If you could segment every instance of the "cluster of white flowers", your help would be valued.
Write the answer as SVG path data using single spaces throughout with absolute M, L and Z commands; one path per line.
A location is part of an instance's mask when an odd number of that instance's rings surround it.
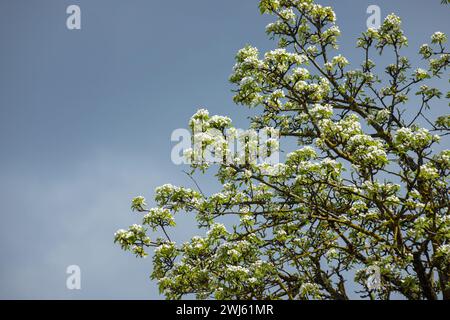
M 323 32 L 322 37 L 322 38 L 327 39 L 328 37 L 328 39 L 332 37 L 336 37 L 340 36 L 341 32 L 338 26 L 334 25 L 335 26 L 332 26 Z
M 215 115 L 211 117 L 208 122 L 209 126 L 213 128 L 217 128 L 222 129 L 227 127 L 231 124 L 231 120 L 229 117 L 223 116 Z
M 251 214 L 245 213 L 240 216 L 240 221 L 242 225 L 248 227 L 253 225 L 254 223 L 254 218 Z
M 380 168 L 384 166 L 388 162 L 387 155 L 382 142 L 378 140 L 372 138 L 371 136 L 363 134 L 356 134 L 349 139 L 346 148 L 347 150 L 358 163 L 359 164 L 364 164 L 372 167 L 376 167 Z
M 421 68 L 417 68 L 414 73 L 414 76 L 416 80 L 422 80 L 424 79 L 429 78 L 428 72 L 425 70 Z
M 258 279 L 255 277 L 251 277 L 247 280 L 250 284 L 254 284 L 258 282 Z
M 414 129 L 405 127 L 398 129 L 395 135 L 395 141 L 398 148 L 402 151 L 406 151 L 411 149 L 419 151 L 429 146 L 432 142 L 436 142 L 440 140 L 440 136 L 430 134 L 428 130 L 424 128 Z
M 395 27 L 399 28 L 401 24 L 401 19 L 397 16 L 395 14 L 391 13 L 385 18 L 384 23 L 393 27 Z
M 137 235 L 145 235 L 145 230 L 142 225 L 134 224 L 130 226 L 128 230 L 120 229 L 116 231 L 114 235 L 117 240 L 117 241 L 122 240 L 129 240 L 136 236 Z
M 241 252 L 237 251 L 239 250 L 233 249 L 229 249 L 231 250 L 228 250 L 227 254 L 232 260 L 239 259 L 241 256 Z
M 257 130 L 253 129 L 243 130 L 231 127 L 231 120 L 227 117 L 213 115 L 211 118 L 206 110 L 202 109 L 192 116 L 190 123 L 193 135 L 191 143 L 192 147 L 183 149 L 183 155 L 185 158 L 185 162 L 197 168 L 206 169 L 213 163 L 224 163 L 243 164 L 248 163 L 255 164 L 259 161 L 261 162 L 268 161 L 272 163 L 278 162 L 279 139 L 279 132 L 276 128 L 266 127 Z M 283 98 L 284 94 L 282 90 L 275 90 L 269 98 L 273 101 Z
M 304 297 L 309 296 L 317 297 L 319 295 L 320 291 L 320 289 L 318 285 L 314 283 L 310 283 L 306 282 L 308 283 L 304 283 L 301 285 L 299 294 Z
M 338 66 L 339 68 L 343 68 L 349 64 L 349 61 L 343 56 L 339 54 L 339 55 L 332 58 L 331 62 L 332 66 Z
M 278 70 L 285 71 L 287 70 L 287 66 L 291 64 L 295 64 L 300 65 L 307 61 L 307 57 L 301 54 L 293 53 L 289 52 L 284 48 L 278 48 L 273 50 L 269 51 L 265 54 L 264 59 L 265 64 L 278 66 L 277 67 Z
M 133 197 L 131 208 L 134 211 L 143 211 L 147 205 L 145 201 L 146 201 L 144 197 L 142 196 L 138 196 L 134 198 Z
M 366 49 L 371 45 L 373 40 L 378 38 L 379 35 L 378 30 L 378 29 L 373 27 L 369 27 L 362 35 L 363 36 L 359 38 L 357 42 L 357 47 L 365 48 Z
M 266 97 L 264 100 L 265 105 L 266 105 L 274 109 L 279 109 L 283 108 L 282 99 L 285 98 L 284 90 L 278 89 L 266 96 Z
M 449 263 L 450 261 L 450 244 L 442 244 L 436 251 L 436 255 L 439 256 L 443 256 L 445 259 L 446 263 Z
M 235 70 L 240 68 L 242 66 L 253 67 L 257 67 L 260 65 L 261 61 L 258 59 L 259 51 L 256 47 L 248 46 L 247 46 L 242 49 L 239 50 L 236 57 L 238 63 L 234 68 Z
M 195 236 L 193 237 L 192 237 L 190 242 L 184 242 L 182 246 L 182 250 L 188 255 L 199 255 L 203 254 L 207 252 L 209 248 L 209 245 L 208 240 L 199 236 Z
M 279 229 L 275 231 L 275 239 L 281 242 L 282 242 L 286 241 L 287 237 L 287 233 L 286 231 L 282 229 Z
M 325 118 L 330 118 L 333 114 L 333 109 L 331 105 L 329 104 L 324 105 L 318 104 L 314 104 L 313 109 L 312 107 L 309 111 L 310 114 L 313 119 L 317 120 Z
M 163 197 L 167 197 L 174 193 L 175 192 L 179 191 L 180 188 L 168 183 L 161 186 L 155 188 L 155 193 L 160 196 Z
M 385 202 L 388 205 L 396 205 L 400 204 L 400 200 L 397 196 L 393 195 L 386 197 Z
M 439 54 L 436 59 L 430 59 L 429 62 L 429 67 L 432 74 L 435 75 L 439 74 L 441 69 L 448 65 L 450 61 L 450 54 L 448 53 L 442 53 L 444 54 Z
M 322 20 L 326 20 L 333 23 L 336 21 L 336 16 L 334 12 L 331 7 L 327 6 L 328 7 L 323 7 L 322 5 L 316 4 L 311 1 L 299 1 L 299 6 L 305 9 L 309 9 L 310 11 L 311 16 L 319 21 Z
M 284 20 L 290 21 L 291 22 L 295 21 L 296 16 L 292 8 L 284 8 L 278 12 L 279 16 Z
M 266 25 L 266 33 L 269 34 L 280 34 L 285 33 L 289 31 L 289 28 L 283 20 L 278 20 L 274 22 L 272 22 Z
M 271 12 L 278 9 L 280 6 L 280 1 L 278 0 L 261 0 L 260 3 L 260 7 L 261 13 Z
M 142 226 L 138 224 L 132 224 L 134 225 L 130 226 L 129 231 L 135 234 L 145 233 L 145 228 Z
M 294 69 L 292 73 L 292 81 L 295 82 L 299 80 L 306 80 L 310 78 L 310 74 L 308 70 L 306 68 L 298 67 Z
M 377 113 L 374 120 L 379 123 L 382 122 L 383 122 L 389 119 L 391 115 L 391 111 L 387 108 L 386 108 L 377 112 Z
M 147 214 L 143 216 L 143 224 L 149 225 L 151 227 L 155 230 L 157 227 L 174 226 L 175 226 L 175 222 L 174 218 L 171 213 L 168 209 L 164 208 L 156 207 L 158 208 L 151 208 Z
M 300 161 L 304 161 L 316 158 L 317 157 L 317 153 L 314 148 L 310 146 L 306 146 L 302 148 L 292 152 L 287 155 L 287 164 Z
M 323 119 L 319 121 L 318 125 L 321 130 L 323 135 L 328 138 L 332 141 L 337 137 L 339 137 L 341 141 L 347 141 L 353 136 L 358 134 L 362 134 L 361 126 L 359 120 L 358 116 L 353 114 L 346 117 L 341 120 L 336 122 L 329 119 Z
M 333 169 L 336 173 L 340 173 L 341 171 L 341 164 L 337 161 L 333 159 L 327 157 L 321 161 L 321 163 L 323 166 L 333 168 Z
M 325 257 L 326 257 L 328 262 L 329 262 L 334 259 L 336 259 L 339 255 L 339 253 L 337 249 L 336 248 L 332 248 L 330 249 L 326 252 Z
M 376 209 L 369 209 L 365 212 L 360 213 L 360 217 L 364 219 L 370 220 L 374 220 L 379 219 L 379 215 L 380 215 L 379 211 Z
M 287 166 L 283 163 L 277 163 L 273 164 L 265 162 L 262 163 L 257 165 L 258 170 L 259 168 L 260 173 L 265 175 L 272 176 L 279 176 L 285 174 L 286 169 L 287 171 Z
M 156 247 L 154 251 L 156 255 L 163 256 L 169 256 L 173 255 L 176 251 L 176 249 L 175 242 L 166 242 Z
M 209 111 L 206 109 L 200 108 L 202 109 L 198 109 L 196 113 L 191 117 L 189 124 L 192 127 L 197 126 L 202 124 L 209 119 Z
M 128 230 L 120 229 L 115 232 L 114 237 L 114 241 L 120 244 L 121 248 L 125 250 L 129 250 L 137 256 L 142 257 L 146 257 L 147 255 L 142 245 L 150 245 L 150 238 L 146 234 L 146 229 L 142 226 L 137 224 L 133 224 Z
M 123 229 L 121 229 L 117 230 L 114 234 L 114 235 L 116 238 L 119 237 L 127 237 L 127 231 Z
M 450 150 L 443 150 L 443 151 L 437 154 L 434 158 L 434 159 L 439 165 L 442 169 L 449 170 L 450 168 Z
M 249 269 L 241 266 L 230 265 L 228 266 L 227 267 L 227 271 L 231 273 L 244 274 L 246 275 L 250 273 Z
M 432 56 L 433 52 L 433 49 L 427 44 L 422 44 L 419 50 L 419 53 L 426 59 Z
M 419 177 L 426 180 L 431 180 L 435 179 L 439 177 L 439 174 L 437 170 L 434 165 L 430 162 L 428 162 L 420 167 L 420 172 Z
M 170 184 L 165 184 L 156 188 L 155 189 L 155 201 L 159 207 L 163 207 L 169 205 L 172 212 L 176 212 L 182 209 L 186 209 L 187 207 L 200 204 L 203 200 L 202 199 L 202 195 L 198 192 L 189 188 L 179 187 L 174 186 Z
M 408 41 L 401 29 L 401 19 L 394 14 L 389 14 L 385 19 L 382 24 L 378 32 L 377 38 L 379 42 L 378 45 L 380 47 L 387 45 L 393 45 L 400 46 L 407 45 Z
M 438 32 L 440 31 L 436 32 L 431 36 L 432 43 L 442 44 L 446 42 L 447 40 L 447 35 L 442 32 Z
M 425 230 L 429 228 L 432 223 L 431 219 L 428 218 L 424 216 L 419 216 L 414 222 L 413 228 L 409 229 L 407 232 L 408 235 L 411 236 L 417 240 L 418 239 L 424 236 L 425 232 Z
M 352 214 L 358 214 L 363 213 L 368 209 L 366 204 L 365 202 L 361 200 L 354 201 L 349 211 Z
M 330 84 L 328 79 L 321 77 L 318 83 L 309 83 L 302 80 L 295 82 L 294 90 L 300 92 L 306 96 L 311 100 L 315 101 L 319 101 L 326 97 L 330 91 Z
M 224 224 L 220 223 L 215 223 L 211 225 L 210 229 L 207 233 L 207 236 L 210 238 L 218 238 L 222 236 L 224 236 L 228 234 L 227 230 Z

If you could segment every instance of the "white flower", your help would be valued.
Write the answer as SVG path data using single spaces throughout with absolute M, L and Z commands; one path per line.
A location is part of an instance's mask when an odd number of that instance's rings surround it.
M 420 172 L 419 176 L 424 179 L 429 180 L 435 179 L 435 178 L 439 177 L 439 174 L 437 170 L 433 165 L 432 163 L 428 163 L 426 164 L 421 166 L 420 168 Z
M 437 43 L 442 44 L 446 42 L 447 40 L 447 36 L 442 32 L 436 32 L 431 36 L 432 42 L 433 43 Z
M 297 79 L 299 79 L 303 80 L 308 79 L 310 75 L 308 70 L 304 68 L 302 68 L 298 67 L 300 68 L 295 68 L 293 71 L 293 75 L 297 81 Z
M 286 8 L 280 11 L 279 12 L 280 17 L 285 20 L 294 20 L 296 16 L 294 12 L 291 8 Z
M 248 274 L 250 272 L 247 268 L 240 266 L 229 265 L 226 270 L 232 273 L 241 273 Z
M 335 258 L 338 257 L 338 251 L 334 248 L 332 248 L 328 250 L 325 255 L 327 258 L 328 259 L 330 260 Z
M 303 283 L 300 288 L 300 293 L 302 296 L 313 295 L 318 293 L 319 292 L 319 288 L 317 284 L 309 283 Z
M 333 65 L 337 65 L 338 67 L 342 68 L 349 64 L 348 60 L 343 56 L 341 55 L 339 55 L 332 58 L 332 63 Z
M 254 284 L 252 283 L 256 283 L 258 280 L 256 279 L 258 278 L 252 277 L 248 279 L 248 282 Z
M 416 79 L 418 80 L 422 80 L 428 78 L 429 76 L 426 70 L 422 69 L 423 68 L 419 68 L 417 69 L 416 69 L 414 74 Z
M 245 169 L 243 176 L 247 179 L 251 178 L 252 176 L 252 171 L 251 171 L 247 169 L 246 171 Z

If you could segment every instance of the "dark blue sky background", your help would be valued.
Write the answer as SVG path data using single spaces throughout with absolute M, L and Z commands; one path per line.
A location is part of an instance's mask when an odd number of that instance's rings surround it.
M 272 19 L 260 15 L 256 0 L 194 0 L 190 1 L 138 0 L 0 0 L 0 298 L 159 298 L 156 286 L 150 281 L 151 259 L 139 260 L 112 244 L 113 232 L 140 220 L 129 211 L 131 197 L 142 194 L 151 200 L 154 187 L 166 183 L 192 185 L 191 181 L 181 171 L 185 168 L 172 164 L 170 135 L 174 129 L 186 127 L 189 117 L 200 107 L 205 106 L 211 113 L 231 116 L 237 127 L 246 127 L 248 111 L 232 104 L 231 87 L 228 82 L 236 51 L 248 43 L 257 46 L 263 52 L 276 46 L 264 34 L 265 25 Z M 361 54 L 355 49 L 356 37 L 365 29 L 367 5 L 379 4 L 383 18 L 393 11 L 402 17 L 404 29 L 410 40 L 410 47 L 403 52 L 417 60 L 416 49 L 435 31 L 449 32 L 448 13 L 450 7 L 440 5 L 440 0 L 394 1 L 339 0 L 318 2 L 335 7 L 342 33 L 341 48 L 350 61 L 361 61 Z M 82 13 L 82 30 L 71 31 L 66 28 L 66 7 L 72 4 L 80 5 Z M 82 290 L 66 290 L 66 266 L 78 264 L 82 271 Z M 193 220 L 185 216 L 179 219 L 177 239 L 183 239 L 196 232 Z M 214 190 L 218 186 L 204 178 L 199 180 L 206 190 Z

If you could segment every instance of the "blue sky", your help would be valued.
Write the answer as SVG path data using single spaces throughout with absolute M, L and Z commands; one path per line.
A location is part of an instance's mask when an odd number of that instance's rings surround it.
M 256 0 L 195 0 L 191 1 L 137 0 L 34 0 L 0 0 L 0 299 L 56 298 L 147 299 L 161 298 L 154 283 L 150 282 L 151 259 L 139 260 L 112 243 L 114 231 L 140 220 L 129 209 L 131 197 L 142 194 L 151 200 L 154 187 L 166 183 L 189 185 L 193 184 L 182 171 L 186 168 L 171 164 L 170 155 L 173 144 L 169 138 L 174 129 L 186 127 L 189 117 L 200 107 L 207 107 L 211 113 L 231 116 L 237 127 L 246 128 L 248 111 L 232 104 L 232 88 L 228 81 L 236 51 L 248 43 L 257 46 L 262 52 L 274 48 L 275 44 L 266 37 L 264 29 L 270 18 L 259 14 Z M 403 52 L 417 62 L 417 49 L 435 31 L 449 32 L 448 7 L 440 5 L 440 0 L 416 1 L 392 1 L 341 0 L 318 2 L 335 8 L 342 33 L 341 48 L 350 61 L 361 61 L 360 53 L 355 49 L 356 36 L 365 29 L 367 5 L 380 5 L 382 17 L 392 12 L 401 16 L 411 46 Z M 73 264 L 80 265 L 82 274 L 82 290 L 66 290 L 66 267 Z M 66 7 L 72 4 L 80 5 L 82 15 L 82 30 L 66 29 Z M 192 217 L 181 216 L 176 239 L 185 239 L 196 231 Z M 218 186 L 206 178 L 199 178 L 204 190 L 213 191 Z

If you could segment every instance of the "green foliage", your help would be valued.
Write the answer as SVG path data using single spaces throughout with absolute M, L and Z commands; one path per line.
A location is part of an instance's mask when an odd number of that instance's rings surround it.
M 168 185 L 157 188 L 155 200 L 157 207 L 149 209 L 141 196 L 133 200 L 131 209 L 145 213 L 142 226 L 136 225 L 116 233 L 116 240 L 122 248 L 144 257 L 146 247 L 154 247 L 152 278 L 158 281 L 160 290 L 168 299 L 177 299 L 191 293 L 198 298 L 237 299 L 348 299 L 351 281 L 361 296 L 388 299 L 394 292 L 410 299 L 450 299 L 450 243 L 449 188 L 450 150 L 436 151 L 441 138 L 449 134 L 450 116 L 443 111 L 435 120 L 426 112 L 446 96 L 430 85 L 430 79 L 445 78 L 450 56 L 445 47 L 447 36 L 441 32 L 433 33 L 430 44 L 423 45 L 418 52 L 429 67 L 414 69 L 400 50 L 409 43 L 401 28 L 401 19 L 393 14 L 387 16 L 380 28 L 364 31 L 356 43 L 363 56 L 359 69 L 337 52 L 340 33 L 333 10 L 308 0 L 260 0 L 260 12 L 276 18 L 266 29 L 269 36 L 278 40 L 278 48 L 261 55 L 257 48 L 247 46 L 239 51 L 230 81 L 236 86 L 235 103 L 261 110 L 252 120 L 252 129 L 272 128 L 279 130 L 283 139 L 296 139 L 299 147 L 287 155 L 284 162 L 274 165 L 267 163 L 221 163 L 216 174 L 223 190 L 209 196 L 190 189 Z M 166 229 L 175 226 L 174 215 L 179 212 L 193 212 L 204 235 L 195 237 L 182 245 L 171 242 Z M 190 127 L 201 125 L 219 130 L 232 129 L 230 118 L 209 115 L 206 110 L 200 110 L 191 118 Z M 375 289 L 368 287 L 366 270 L 374 265 L 380 269 L 382 287 Z M 374 74 L 378 54 L 393 55 L 393 62 L 383 67 L 385 74 Z M 201 131 L 202 142 L 226 149 L 225 141 Z M 145 226 L 163 231 L 166 236 L 151 242 L 147 236 Z M 233 216 L 236 222 L 228 230 L 216 221 L 224 216 Z M 193 170 L 206 170 L 208 166 L 193 164 Z

